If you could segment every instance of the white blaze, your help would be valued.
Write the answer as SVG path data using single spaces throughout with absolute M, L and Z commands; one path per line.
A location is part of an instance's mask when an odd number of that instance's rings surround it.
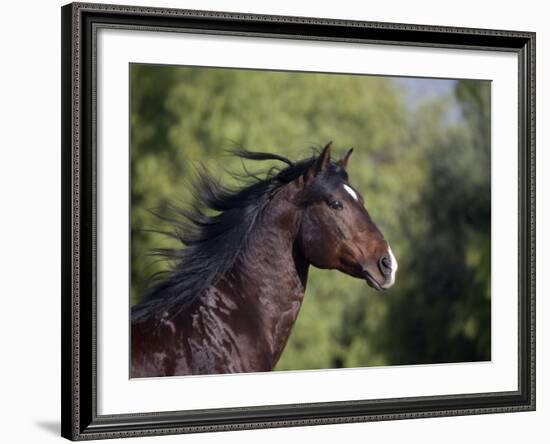
M 392 251 L 390 246 L 388 244 L 388 252 L 390 257 L 391 263 L 391 274 L 389 282 L 388 282 L 382 287 L 387 288 L 393 285 L 395 281 L 395 275 L 398 268 L 398 263 Z
M 357 201 L 358 199 L 356 192 L 349 186 L 347 184 L 343 184 L 343 186 L 347 193 L 351 195 L 353 199 Z

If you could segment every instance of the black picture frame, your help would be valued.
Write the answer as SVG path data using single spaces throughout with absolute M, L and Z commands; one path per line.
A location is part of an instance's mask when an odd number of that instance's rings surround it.
M 77 440 L 307 425 L 535 410 L 535 33 L 529 32 L 459 28 L 316 18 L 273 16 L 95 4 L 72 3 L 62 7 L 62 79 L 62 332 L 62 437 Z M 518 155 L 519 269 L 518 390 L 508 392 L 337 402 L 112 415 L 97 415 L 96 344 L 96 176 L 95 41 L 97 27 L 155 30 L 348 42 L 515 52 L 519 62 L 519 124 Z

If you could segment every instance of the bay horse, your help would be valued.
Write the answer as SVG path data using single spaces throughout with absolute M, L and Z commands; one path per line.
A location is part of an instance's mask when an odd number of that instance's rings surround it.
M 320 154 L 295 163 L 280 155 L 246 151 L 235 152 L 241 158 L 258 161 L 267 160 L 284 162 L 286 167 L 270 171 L 264 179 L 248 172 L 249 182 L 239 190 L 227 189 L 203 171 L 196 186 L 196 204 L 193 210 L 176 209 L 174 234 L 183 244 L 183 248 L 161 252 L 173 259 L 173 267 L 163 279 L 154 284 L 142 302 L 131 308 L 131 378 L 182 375 L 270 371 L 274 368 L 286 344 L 302 303 L 310 265 L 323 269 L 336 269 L 355 278 L 363 279 L 376 290 L 383 290 L 393 285 L 398 264 L 389 245 L 365 208 L 362 196 L 350 185 L 346 171 L 353 149 L 338 161 L 331 160 L 331 146 L 329 142 Z

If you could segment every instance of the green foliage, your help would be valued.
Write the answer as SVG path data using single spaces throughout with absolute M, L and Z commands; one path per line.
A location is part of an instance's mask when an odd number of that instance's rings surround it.
M 304 303 L 277 370 L 485 360 L 490 359 L 490 87 L 487 82 L 457 81 L 453 93 L 409 107 L 403 90 L 392 79 L 380 77 L 140 65 L 131 65 L 132 279 L 132 301 L 137 303 L 148 285 L 148 277 L 170 265 L 147 255 L 152 249 L 176 245 L 166 236 L 146 230 L 150 229 L 170 231 L 151 211 L 170 202 L 188 206 L 191 201 L 189 185 L 199 164 L 203 164 L 227 183 L 234 183 L 227 171 L 240 171 L 241 163 L 225 153 L 238 145 L 251 150 L 278 152 L 295 160 L 311 155 L 310 146 L 319 146 L 333 140 L 336 154 L 353 145 L 355 150 L 349 169 L 351 183 L 363 193 L 368 210 L 392 246 L 400 265 L 395 286 L 383 293 L 375 292 L 363 282 L 335 271 L 311 269 Z

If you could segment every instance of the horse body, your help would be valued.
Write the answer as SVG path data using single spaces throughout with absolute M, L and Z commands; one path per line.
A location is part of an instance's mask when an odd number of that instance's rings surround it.
M 379 290 L 392 286 L 397 265 L 388 244 L 370 218 L 359 197 L 347 183 L 345 168 L 351 152 L 337 164 L 331 161 L 329 144 L 320 156 L 301 165 L 283 170 L 270 182 L 259 183 L 263 187 L 258 193 L 252 186 L 246 189 L 244 195 L 226 194 L 220 197 L 210 189 L 202 199 L 227 216 L 232 211 L 243 219 L 243 226 L 232 223 L 230 229 L 223 229 L 223 219 L 195 217 L 192 222 L 200 228 L 198 236 L 191 236 L 189 243 L 199 247 L 187 249 L 206 262 L 215 262 L 216 254 L 205 254 L 203 246 L 210 242 L 207 251 L 218 249 L 221 255 L 228 235 L 238 239 L 237 254 L 219 270 L 219 275 L 195 294 L 186 295 L 186 282 L 198 277 L 190 274 L 187 278 L 159 284 L 148 298 L 132 310 L 131 347 L 131 377 L 137 377 L 270 371 L 274 368 L 287 342 L 303 301 L 309 266 L 338 269 L 352 276 L 366 280 L 369 285 Z M 173 279 L 194 266 L 193 262 L 184 257 L 172 273 Z M 203 231 L 209 229 L 215 234 L 206 238 Z M 263 203 L 251 205 L 256 199 Z
M 254 238 L 244 254 L 238 258 L 232 270 L 225 274 L 215 285 L 210 287 L 186 310 L 170 318 L 168 311 L 161 316 L 132 324 L 132 377 L 217 373 L 230 373 L 272 370 L 278 360 L 287 341 L 303 300 L 307 279 L 308 265 L 296 245 L 300 214 L 294 209 L 292 185 L 288 185 L 277 193 L 271 204 L 277 211 L 266 211 L 262 226 L 254 234 Z

